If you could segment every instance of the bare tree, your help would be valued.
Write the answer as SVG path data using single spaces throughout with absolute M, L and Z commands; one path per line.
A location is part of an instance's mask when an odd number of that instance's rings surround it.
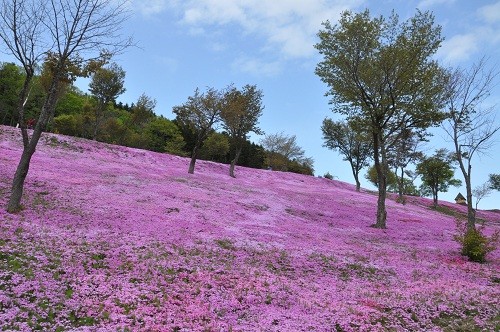
M 30 139 L 28 134 L 26 122 L 24 118 L 24 108 L 29 96 L 31 88 L 32 80 L 34 76 L 39 62 L 44 55 L 48 45 L 42 38 L 42 34 L 44 30 L 43 19 L 42 13 L 45 11 L 47 1 L 19 0 L 3 1 L 0 10 L 0 39 L 3 43 L 7 52 L 14 56 L 24 69 L 25 75 L 24 82 L 19 94 L 17 107 L 18 119 L 23 139 L 23 144 L 26 148 Z
M 500 128 L 495 119 L 495 107 L 483 107 L 484 102 L 490 94 L 498 73 L 492 69 L 487 69 L 487 61 L 483 58 L 468 70 L 460 69 L 455 70 L 450 76 L 449 87 L 449 95 L 447 99 L 447 105 L 449 112 L 449 117 L 444 129 L 454 144 L 456 157 L 466 184 L 468 213 L 467 230 L 475 230 L 475 211 L 472 204 L 471 160 L 476 155 L 486 154 L 494 144 L 494 136 Z
M 491 185 L 489 181 L 488 181 L 476 187 L 471 191 L 473 195 L 476 199 L 475 206 L 475 210 L 477 210 L 479 202 L 484 198 L 489 196 L 492 191 Z
M 6 211 L 14 212 L 19 210 L 25 180 L 29 170 L 30 162 L 42 133 L 54 112 L 61 85 L 68 81 L 74 80 L 78 76 L 86 76 L 96 63 L 100 65 L 112 55 L 122 51 L 131 44 L 130 38 L 123 39 L 120 34 L 121 26 L 127 18 L 125 8 L 126 0 L 119 0 L 111 2 L 106 0 L 33 0 L 32 4 L 40 4 L 41 11 L 38 16 L 42 22 L 37 26 L 44 27 L 35 34 L 42 45 L 50 45 L 45 52 L 45 64 L 49 68 L 51 77 L 47 95 L 31 138 L 23 137 L 24 145 L 22 155 L 14 176 L 11 194 Z M 12 26 L 10 42 L 20 43 L 22 31 L 18 26 Z M 16 57 L 24 56 L 16 47 L 8 47 Z M 14 20 L 15 11 L 7 11 L 6 18 Z
M 300 163 L 305 159 L 305 151 L 297 144 L 297 140 L 295 135 L 288 136 L 282 132 L 280 133 L 266 135 L 260 142 L 261 144 L 266 150 L 269 165 L 274 169 L 280 168 L 284 171 L 288 171 L 288 162 L 294 160 Z

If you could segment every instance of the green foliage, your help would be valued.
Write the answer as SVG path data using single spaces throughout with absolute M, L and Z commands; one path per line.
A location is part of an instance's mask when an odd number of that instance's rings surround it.
M 63 114 L 58 116 L 53 119 L 53 131 L 61 134 L 73 136 L 82 136 L 83 117 L 79 114 Z
M 263 134 L 263 132 L 258 126 L 258 122 L 264 108 L 262 104 L 263 94 L 262 90 L 258 90 L 256 85 L 246 85 L 240 90 L 234 87 L 229 87 L 225 92 L 223 97 L 224 103 L 221 113 L 222 125 L 224 129 L 230 138 L 231 145 L 235 148 L 229 172 L 230 176 L 235 177 L 234 172 L 234 168 L 238 161 L 242 152 L 243 146 L 247 139 L 247 135 L 251 132 L 258 134 Z
M 99 104 L 106 104 L 115 101 L 118 96 L 124 93 L 126 89 L 124 87 L 125 71 L 120 66 L 115 63 L 113 63 L 107 67 L 99 68 L 93 73 L 91 81 L 89 85 L 89 90 L 93 96 L 97 99 Z
M 320 41 L 315 46 L 324 58 L 318 64 L 315 72 L 329 88 L 327 95 L 331 97 L 330 102 L 333 106 L 333 112 L 346 116 L 348 120 L 355 120 L 357 126 L 364 129 L 372 140 L 374 163 L 381 173 L 388 172 L 386 154 L 390 147 L 390 139 L 394 134 L 407 129 L 422 131 L 431 126 L 439 123 L 447 116 L 442 110 L 445 88 L 445 72 L 433 58 L 442 41 L 441 28 L 435 25 L 433 15 L 429 12 L 417 12 L 414 16 L 402 23 L 394 12 L 389 18 L 371 16 L 369 10 L 360 13 L 342 12 L 338 25 L 332 25 L 329 21 L 323 22 L 323 28 L 318 34 Z M 386 216 L 384 175 L 380 180 L 382 184 L 379 188 L 379 200 L 376 227 L 385 228 Z
M 203 144 L 200 154 L 201 159 L 209 160 L 219 162 L 227 162 L 227 155 L 230 149 L 230 144 L 229 139 L 227 135 L 215 132 L 212 132 L 207 138 Z
M 262 104 L 263 92 L 254 85 L 245 85 L 241 90 L 241 91 L 234 87 L 228 88 L 224 95 L 224 105 L 221 112 L 221 116 L 223 123 L 223 128 L 229 135 L 233 141 L 244 140 L 249 133 L 253 132 L 257 134 L 264 134 L 258 126 L 259 119 L 262 114 L 264 107 Z
M 124 84 L 125 72 L 121 67 L 114 63 L 106 68 L 99 68 L 93 73 L 91 81 L 89 85 L 89 90 L 98 103 L 94 106 L 93 119 L 93 129 L 92 138 L 97 139 L 101 131 L 103 122 L 105 121 L 106 114 L 119 95 L 125 92 Z
M 323 177 L 330 180 L 333 180 L 333 175 L 332 175 L 328 172 L 324 174 Z
M 388 169 L 386 171 L 386 179 L 387 187 L 389 191 L 393 192 L 397 190 L 397 178 L 396 174 Z M 368 170 L 365 176 L 366 179 L 375 186 L 378 187 L 378 175 L 375 166 L 371 166 Z
M 468 257 L 470 261 L 481 263 L 485 262 L 487 254 L 495 250 L 500 236 L 500 232 L 498 230 L 492 235 L 488 237 L 483 234 L 480 229 L 468 229 L 466 224 L 457 219 L 457 227 L 460 232 L 453 237 L 461 246 L 461 254 Z
M 500 174 L 489 174 L 489 177 L 490 189 L 500 191 Z
M 60 115 L 67 114 L 75 114 L 80 113 L 86 103 L 88 103 L 89 96 L 87 96 L 76 87 L 71 85 L 66 91 L 59 99 L 56 106 L 55 113 L 56 117 Z
M 288 171 L 290 172 L 307 175 L 314 175 L 313 160 L 312 158 L 303 158 L 305 159 L 299 160 L 295 159 L 288 163 Z
M 161 152 L 166 152 L 174 154 L 182 154 L 182 149 L 184 145 L 184 141 L 178 127 L 171 121 L 163 117 L 158 117 L 146 124 L 143 131 L 144 143 L 144 148 L 154 151 Z
M 360 130 L 353 121 L 334 121 L 328 118 L 324 118 L 321 129 L 323 134 L 324 146 L 332 150 L 337 150 L 343 157 L 343 161 L 348 161 L 355 179 L 358 191 L 360 186 L 359 177 L 359 173 L 362 168 L 369 166 L 368 162 L 373 153 L 373 146 L 368 136 Z
M 424 157 L 421 162 L 417 165 L 416 172 L 420 175 L 422 180 L 421 193 L 425 196 L 432 195 L 434 201 L 434 205 L 437 206 L 438 198 L 438 192 L 444 192 L 448 191 L 449 186 L 460 186 L 461 181 L 453 178 L 454 172 L 452 165 L 453 157 L 446 149 L 438 149 L 432 157 Z
M 12 63 L 0 63 L 0 123 L 6 125 L 15 126 L 19 121 L 17 111 L 19 100 L 19 94 L 24 83 L 24 80 L 26 76 L 22 68 Z M 44 101 L 45 94 L 41 85 L 39 76 L 34 76 L 29 87 L 29 95 L 24 108 L 24 117 L 25 121 L 37 118 Z
M 131 106 L 131 115 L 129 119 L 129 127 L 135 131 L 140 132 L 148 122 L 154 119 L 155 115 L 154 110 L 156 106 L 156 100 L 144 94 L 142 94 L 138 99 L 136 105 Z
M 264 148 L 260 145 L 249 141 L 250 140 L 246 140 L 242 143 L 241 152 L 238 161 L 238 165 L 254 168 L 258 168 L 259 169 L 264 167 L 265 161 L 266 156 Z M 236 147 L 233 141 L 230 150 L 230 154 L 234 152 L 238 147 Z
M 189 166 L 188 173 L 194 173 L 195 164 L 199 154 L 199 150 L 208 136 L 212 132 L 212 128 L 220 119 L 221 110 L 223 103 L 223 93 L 212 88 L 208 88 L 206 92 L 201 93 L 197 87 L 193 96 L 188 97 L 188 101 L 182 105 L 173 107 L 173 113 L 176 114 L 176 123 L 182 128 L 183 132 L 188 133 L 192 142 L 191 157 L 191 161 Z
M 24 76 L 21 68 L 12 63 L 0 63 L 0 107 L 1 113 L 0 123 L 6 125 L 14 125 L 17 121 L 16 109 L 17 107 L 19 91 L 20 91 L 24 80 Z
M 196 135 L 196 145 L 199 147 L 207 137 L 212 129 L 212 126 L 220 120 L 220 115 L 222 104 L 222 93 L 212 88 L 208 88 L 206 92 L 200 93 L 199 89 L 196 89 L 193 96 L 188 97 L 188 101 L 182 105 L 173 107 L 173 113 L 176 114 L 176 121 L 180 127 L 189 128 Z

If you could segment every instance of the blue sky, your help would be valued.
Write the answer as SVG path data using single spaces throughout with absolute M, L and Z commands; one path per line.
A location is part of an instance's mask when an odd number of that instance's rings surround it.
M 134 102 L 143 93 L 157 100 L 156 112 L 173 120 L 172 107 L 185 102 L 198 86 L 201 90 L 207 87 L 222 88 L 232 83 L 239 87 L 245 84 L 255 84 L 263 90 L 265 110 L 260 122 L 261 128 L 267 133 L 283 132 L 289 135 L 296 135 L 300 146 L 305 149 L 306 155 L 314 158 L 316 174 L 323 175 L 328 171 L 340 180 L 354 183 L 349 166 L 337 153 L 322 147 L 321 123 L 326 116 L 338 119 L 329 109 L 328 100 L 324 95 L 327 88 L 313 72 L 320 58 L 313 46 L 317 41 L 316 34 L 325 20 L 336 21 L 343 10 L 361 11 L 367 8 L 374 14 L 388 16 L 393 8 L 403 20 L 415 14 L 416 8 L 433 11 L 446 39 L 436 57 L 446 66 L 467 66 L 485 56 L 490 57 L 490 66 L 500 59 L 500 1 L 496 0 L 423 0 L 419 1 L 377 0 L 366 1 L 360 0 L 129 0 L 131 16 L 125 27 L 124 34 L 133 36 L 139 47 L 130 49 L 114 60 L 126 71 L 126 92 L 118 100 L 129 103 Z M 500 173 L 500 144 L 496 144 L 489 156 L 473 159 L 473 187 L 486 182 L 488 173 Z M 425 147 L 426 153 L 432 154 L 435 149 L 449 146 L 443 131 L 438 131 Z M 479 208 L 500 208 L 500 195 L 497 191 L 481 202 Z M 465 194 L 464 188 L 451 188 L 450 193 L 440 193 L 440 199 L 452 200 L 459 191 Z M 500 84 L 487 102 L 500 105 Z M 79 81 L 80 89 L 87 91 L 86 81 Z M 363 177 L 362 186 L 373 189 Z M 252 136 L 253 141 L 258 142 L 260 137 Z M 457 169 L 456 177 L 462 178 Z

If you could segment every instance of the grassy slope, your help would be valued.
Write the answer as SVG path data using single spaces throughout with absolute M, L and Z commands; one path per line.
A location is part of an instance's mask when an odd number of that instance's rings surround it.
M 453 240 L 455 218 L 430 210 L 431 200 L 412 197 L 405 206 L 388 200 L 388 230 L 371 229 L 375 214 L 376 196 L 367 192 L 357 193 L 351 184 L 292 174 L 240 168 L 236 169 L 236 180 L 227 176 L 228 166 L 199 161 L 194 175 L 187 175 L 188 160 L 174 156 L 115 146 L 62 136 L 48 134 L 43 136 L 28 176 L 23 211 L 15 216 L 0 210 L 0 320 L 5 329 L 83 330 L 206 331 L 336 331 L 419 330 L 479 331 L 500 328 L 499 250 L 492 253 L 487 264 L 471 264 L 458 255 L 458 246 Z M 10 184 L 21 150 L 20 135 L 12 128 L 0 127 L 0 204 L 5 207 Z M 480 211 L 487 233 L 499 228 L 500 213 Z M 450 209 L 463 209 L 452 204 L 444 203 Z

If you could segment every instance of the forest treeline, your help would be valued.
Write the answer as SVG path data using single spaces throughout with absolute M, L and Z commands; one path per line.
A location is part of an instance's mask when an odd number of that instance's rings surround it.
M 114 144 L 190 157 L 197 142 L 197 134 L 195 129 L 177 116 L 173 119 L 168 119 L 157 113 L 155 99 L 144 94 L 138 97 L 137 101 L 130 104 L 117 101 L 117 97 L 125 91 L 124 81 L 125 73 L 117 64 L 109 64 L 95 71 L 91 76 L 88 93 L 83 92 L 73 84 L 68 82 L 60 92 L 53 118 L 49 120 L 47 131 Z M 294 147 L 300 154 L 289 154 L 265 147 L 269 139 L 263 139 L 261 144 L 252 142 L 246 137 L 241 141 L 232 140 L 228 131 L 209 129 L 197 152 L 197 158 L 223 163 L 230 163 L 239 143 L 241 146 L 241 152 L 238 159 L 238 165 L 254 168 L 264 168 L 313 175 L 312 158 L 304 158 L 304 152 L 296 144 L 294 136 L 288 137 L 282 133 L 269 136 L 272 138 L 278 136 L 288 142 L 292 141 Z M 25 76 L 23 69 L 14 63 L 0 63 L 0 120 L 3 125 L 16 126 L 20 122 L 16 109 Z M 25 120 L 28 127 L 33 126 L 38 117 L 47 93 L 47 76 L 42 68 L 41 74 L 35 76 L 25 107 Z

